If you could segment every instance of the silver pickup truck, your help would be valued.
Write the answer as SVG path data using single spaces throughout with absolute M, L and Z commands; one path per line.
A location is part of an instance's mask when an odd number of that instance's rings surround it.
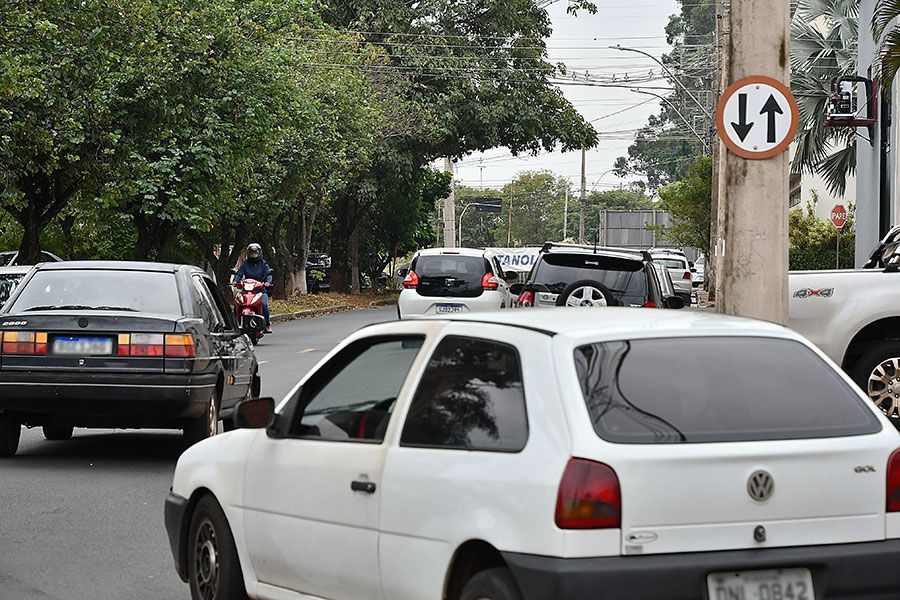
M 789 274 L 789 326 L 812 341 L 848 373 L 871 399 L 900 427 L 900 225 L 890 231 L 862 270 L 809 271 L 793 272 Z

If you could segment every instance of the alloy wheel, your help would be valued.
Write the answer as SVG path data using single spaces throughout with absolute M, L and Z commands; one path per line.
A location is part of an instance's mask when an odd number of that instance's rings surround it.
M 204 518 L 198 527 L 194 546 L 195 578 L 196 589 L 204 600 L 214 600 L 219 584 L 219 562 L 217 538 L 214 526 L 208 518 Z
M 571 307 L 603 307 L 608 306 L 607 299 L 601 290 L 591 286 L 583 286 L 575 289 L 566 300 L 566 306 Z
M 874 368 L 868 380 L 867 391 L 871 400 L 891 419 L 900 419 L 900 356 L 884 360 Z

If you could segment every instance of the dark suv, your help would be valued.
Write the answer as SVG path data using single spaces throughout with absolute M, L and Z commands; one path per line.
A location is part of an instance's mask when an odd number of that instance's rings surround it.
M 573 306 L 612 306 L 662 308 L 683 308 L 683 301 L 674 297 L 665 297 L 650 255 L 645 251 L 627 249 L 547 243 L 543 247 L 525 284 L 519 294 L 518 306 L 526 307 Z

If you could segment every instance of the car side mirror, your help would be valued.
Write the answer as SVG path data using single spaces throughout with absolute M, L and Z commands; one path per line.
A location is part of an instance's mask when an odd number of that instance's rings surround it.
M 409 268 L 404 267 L 399 269 L 398 268 L 397 275 L 401 277 L 405 277 L 407 276 L 409 272 Z
M 666 308 L 671 309 L 685 309 L 686 305 L 685 301 L 680 297 L 676 296 L 672 296 L 665 299 L 665 304 Z
M 690 271 L 692 272 L 690 273 L 696 273 L 698 272 L 696 268 L 695 267 L 691 267 Z
M 275 403 L 273 398 L 268 397 L 264 398 L 257 398 L 240 401 L 235 407 L 233 417 L 233 421 L 236 428 L 247 429 L 262 429 L 270 427 L 274 423 L 275 417 Z
M 524 288 L 524 284 L 520 283 L 516 283 L 511 285 L 509 289 L 510 293 L 517 296 L 521 295 Z

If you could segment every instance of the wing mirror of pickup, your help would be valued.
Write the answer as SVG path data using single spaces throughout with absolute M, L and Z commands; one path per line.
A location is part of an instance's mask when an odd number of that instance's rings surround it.
M 234 424 L 236 428 L 249 429 L 264 429 L 269 427 L 274 423 L 275 417 L 275 403 L 273 398 L 268 397 L 264 398 L 257 398 L 240 401 L 235 407 L 233 417 Z

